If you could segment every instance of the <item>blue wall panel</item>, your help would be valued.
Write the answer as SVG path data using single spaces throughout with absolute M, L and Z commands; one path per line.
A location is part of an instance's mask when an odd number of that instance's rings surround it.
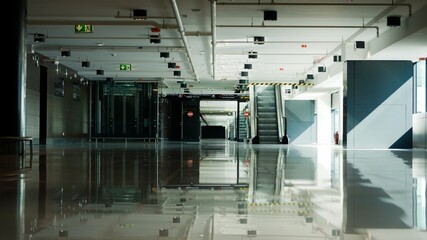
M 312 100 L 286 100 L 285 103 L 285 115 L 287 119 L 287 131 L 290 143 L 309 144 L 316 142 L 315 135 L 314 116 L 315 106 L 315 102 Z
M 412 91 L 413 63 L 409 61 L 347 61 L 347 67 L 344 96 L 344 130 L 346 135 L 344 141 L 348 148 L 412 148 Z

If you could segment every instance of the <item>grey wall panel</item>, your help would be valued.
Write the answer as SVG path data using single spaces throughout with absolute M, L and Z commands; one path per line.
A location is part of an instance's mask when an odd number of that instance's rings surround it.
M 291 143 L 308 144 L 313 143 L 313 139 L 315 134 L 314 120 L 315 104 L 313 100 L 287 100 L 285 104 L 285 115 L 287 119 L 287 132 Z
M 409 61 L 347 61 L 347 67 L 345 87 L 344 119 L 345 143 L 348 148 L 412 148 L 412 86 L 413 64 Z

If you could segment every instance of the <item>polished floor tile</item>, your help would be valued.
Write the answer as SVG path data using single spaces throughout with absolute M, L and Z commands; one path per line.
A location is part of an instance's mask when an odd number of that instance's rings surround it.
M 427 151 L 423 149 L 403 150 L 350 150 L 339 146 L 250 144 L 220 140 L 204 140 L 200 142 L 105 142 L 35 146 L 33 156 L 0 156 L 0 185 L 1 239 L 228 239 L 419 239 L 427 239 L 426 224 L 427 213 L 426 200 Z

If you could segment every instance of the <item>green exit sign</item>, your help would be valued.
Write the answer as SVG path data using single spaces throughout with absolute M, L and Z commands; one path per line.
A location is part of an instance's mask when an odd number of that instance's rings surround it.
M 120 64 L 120 67 L 119 67 L 121 71 L 131 71 L 132 69 L 131 68 L 131 64 Z
M 93 31 L 93 27 L 92 25 L 82 24 L 77 24 L 79 25 L 75 25 L 75 32 L 78 33 L 92 33 Z

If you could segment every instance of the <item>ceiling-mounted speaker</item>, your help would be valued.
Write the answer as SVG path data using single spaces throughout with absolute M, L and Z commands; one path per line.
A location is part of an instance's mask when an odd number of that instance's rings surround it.
M 90 66 L 90 62 L 88 61 L 82 61 L 82 67 L 85 68 L 89 68 Z
M 333 57 L 333 61 L 336 62 L 341 62 L 342 60 L 342 59 L 341 55 L 334 55 Z
M 251 52 L 253 51 L 249 52 L 248 58 L 253 59 L 257 59 L 257 52 Z
M 265 37 L 261 36 L 255 36 L 254 39 L 254 44 L 256 44 L 261 45 L 265 43 Z
M 172 62 L 169 62 L 168 64 L 168 68 L 176 68 L 176 63 Z
M 241 74 L 242 77 L 247 76 L 248 76 L 248 72 L 246 71 L 242 71 Z
M 244 69 L 252 69 L 252 64 L 244 64 Z
M 143 9 L 134 9 L 133 12 L 133 19 L 138 20 L 145 20 L 147 16 L 147 10 Z
M 174 71 L 173 74 L 175 76 L 181 76 L 181 71 Z
M 326 72 L 326 67 L 324 66 L 319 66 L 318 68 L 318 72 Z
M 96 75 L 104 75 L 104 71 L 105 70 L 100 69 L 96 70 Z
M 305 79 L 309 80 L 313 80 L 314 79 L 314 75 L 312 74 L 307 74 L 307 78 Z
M 158 44 L 161 43 L 160 35 L 150 35 L 150 43 L 154 44 Z
M 169 52 L 160 52 L 160 58 L 169 58 L 169 54 L 170 56 Z
M 398 16 L 388 16 L 387 19 L 387 26 L 392 27 L 399 27 L 401 24 L 401 18 Z
M 64 57 L 70 57 L 71 56 L 71 52 L 68 50 L 62 50 L 61 52 L 61 56 Z
M 34 34 L 34 42 L 45 42 L 45 35 L 43 34 L 38 33 Z
M 364 49 L 365 47 L 365 42 L 363 41 L 356 41 L 355 43 L 356 49 Z
M 277 19 L 277 11 L 270 10 L 266 10 L 265 12 L 264 10 L 264 21 L 276 21 Z

